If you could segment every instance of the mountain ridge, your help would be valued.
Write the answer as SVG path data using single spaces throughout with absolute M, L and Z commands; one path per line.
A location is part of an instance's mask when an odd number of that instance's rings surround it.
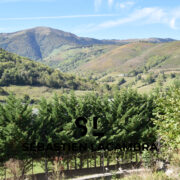
M 81 46 L 102 45 L 121 45 L 139 41 L 145 41 L 155 43 L 161 43 L 175 41 L 174 39 L 166 38 L 167 39 L 159 38 L 140 39 L 118 40 L 101 40 L 93 38 L 84 37 L 80 37 L 72 33 L 48 27 L 43 27 L 39 26 L 41 27 L 37 27 L 10 33 L 0 33 L 0 48 L 2 48 L 10 52 L 15 53 L 22 56 L 27 57 L 31 59 L 38 60 L 42 60 L 48 56 L 54 50 L 60 48 L 60 47 L 65 45 L 74 46 Z

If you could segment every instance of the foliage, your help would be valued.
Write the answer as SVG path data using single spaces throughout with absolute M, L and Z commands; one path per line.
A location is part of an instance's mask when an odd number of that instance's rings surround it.
M 8 95 L 8 92 L 7 92 L 2 88 L 0 86 L 0 95 Z
M 109 76 L 105 78 L 101 81 L 106 82 L 114 82 L 115 80 L 116 79 L 111 76 Z
M 1 151 L 0 153 L 0 157 L 3 158 L 2 161 L 7 160 L 11 157 L 17 157 L 17 159 L 21 159 L 25 156 L 25 152 L 23 152 L 22 148 L 22 144 L 26 142 L 31 138 L 32 128 L 32 124 L 33 118 L 32 109 L 29 105 L 29 101 L 23 103 L 21 99 L 17 99 L 12 95 L 10 95 L 4 105 L 0 104 L 0 147 Z
M 154 122 L 158 128 L 158 133 L 163 143 L 168 149 L 173 150 L 177 148 L 180 148 L 179 143 L 180 145 L 180 128 L 179 130 L 180 124 L 180 100 L 179 102 L 180 96 L 180 90 L 179 86 L 175 85 L 173 86 L 161 93 L 159 93 L 158 98 L 154 101 L 156 101 L 157 107 L 154 113 L 155 113 L 156 119 L 155 117 Z
M 154 78 L 153 74 L 149 74 L 145 80 L 144 81 L 148 84 L 153 84 L 151 83 L 155 82 L 155 78 Z
M 63 168 L 64 168 L 62 163 L 63 159 L 62 157 L 54 157 L 52 161 L 53 168 L 52 169 L 52 176 L 51 174 L 50 179 L 55 180 L 60 180 L 64 179 L 63 174 Z
M 25 179 L 25 175 L 30 169 L 31 171 L 31 162 L 30 160 L 26 160 L 22 161 L 22 160 L 11 159 L 9 160 L 5 163 L 5 168 L 8 168 L 6 169 L 10 172 L 9 173 L 13 175 L 14 180 L 23 180 Z
M 178 153 L 172 153 L 171 161 L 171 165 L 178 167 L 180 167 L 180 154 Z
M 89 61 L 93 58 L 96 57 L 96 58 L 103 54 L 107 51 L 107 47 L 99 46 L 89 46 L 85 47 L 70 47 L 62 52 L 60 52 L 62 53 L 55 56 L 58 56 L 54 58 L 64 59 L 60 61 L 58 61 L 58 66 L 62 72 L 66 72 L 75 70 L 76 69 Z M 49 65 L 52 65 L 52 61 L 50 60 L 49 63 Z M 46 59 L 50 59 L 50 56 Z M 47 60 L 44 61 L 47 62 Z M 64 55 L 61 55 L 62 54 Z M 61 57 L 58 57 L 59 56 Z
M 36 154 L 37 158 L 42 157 L 46 157 L 48 150 L 48 144 L 61 143 L 70 144 L 74 143 L 92 145 L 95 149 L 104 145 L 104 148 L 108 148 L 107 144 L 113 144 L 112 148 L 116 150 L 118 143 L 154 143 L 156 138 L 154 126 L 151 120 L 154 107 L 153 98 L 138 94 L 136 91 L 130 90 L 122 90 L 121 92 L 113 95 L 111 100 L 107 95 L 99 96 L 96 94 L 91 94 L 80 97 L 76 97 L 73 92 L 70 96 L 64 95 L 60 97 L 56 95 L 53 100 L 48 103 L 46 99 L 42 99 L 38 105 L 38 114 L 33 115 L 31 107 L 29 106 L 29 102 L 25 102 L 29 98 L 17 99 L 12 96 L 9 97 L 6 104 L 0 106 L 0 126 L 1 132 L 0 145 L 2 150 L 1 153 L 1 157 L 8 155 L 9 148 L 11 151 L 11 155 L 23 159 L 32 155 L 23 151 L 22 146 L 24 142 L 33 143 L 37 144 L 42 142 L 45 147 L 44 152 Z M 75 122 L 78 117 L 83 117 L 87 119 L 87 123 L 80 122 L 87 127 L 87 134 L 81 137 L 82 129 L 77 128 Z M 105 133 L 103 136 L 93 136 L 93 118 L 98 116 L 98 128 L 97 132 Z M 51 155 L 56 155 L 56 151 L 50 151 Z M 90 146 L 86 147 L 91 150 Z
M 55 70 L 44 65 L 16 55 L 11 53 L 9 53 L 2 49 L 0 49 L 0 85 L 2 86 L 15 85 L 21 85 L 42 86 L 46 86 L 50 87 L 59 88 L 64 87 L 62 88 L 79 89 L 91 89 L 93 88 L 93 84 L 89 83 L 86 81 L 82 79 L 76 77 L 72 75 L 67 75 L 62 73 L 58 70 Z
M 147 70 L 151 69 L 151 68 L 156 66 L 166 60 L 168 58 L 165 56 L 154 55 L 156 56 L 152 56 L 148 59 L 148 63 L 147 61 L 145 68 L 146 66 L 146 69 L 149 69 Z
M 154 168 L 155 164 L 154 165 L 155 153 L 157 153 L 156 151 L 154 154 L 154 152 L 146 150 L 145 149 L 142 153 L 142 157 L 143 165 L 145 168 Z
M 118 81 L 117 85 L 120 86 L 126 82 L 127 81 L 123 78 L 122 78 Z
M 175 73 L 171 73 L 170 76 L 171 78 L 175 78 L 176 76 L 176 74 Z

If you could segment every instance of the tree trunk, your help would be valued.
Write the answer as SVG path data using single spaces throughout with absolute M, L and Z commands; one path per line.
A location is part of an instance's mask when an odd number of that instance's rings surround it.
M 69 170 L 69 159 L 67 159 L 67 170 Z
M 75 171 L 77 169 L 77 165 L 76 156 L 75 154 Z
M 5 169 L 5 180 L 6 180 L 6 167 Z
M 109 166 L 109 156 L 107 154 L 107 166 Z
M 46 179 L 48 180 L 48 166 L 47 157 L 45 160 L 45 169 Z
M 138 162 L 137 153 L 136 151 L 136 164 Z
M 94 165 L 96 169 L 96 152 L 94 155 Z
M 83 165 L 83 161 L 82 163 L 83 159 L 81 154 L 80 156 L 80 169 L 82 169 Z
M 89 160 L 87 156 L 87 168 L 89 168 Z

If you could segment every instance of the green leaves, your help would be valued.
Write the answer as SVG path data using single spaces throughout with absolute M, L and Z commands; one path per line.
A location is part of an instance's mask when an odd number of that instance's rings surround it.
M 22 148 L 22 144 L 29 140 L 30 140 L 31 136 L 32 127 L 31 125 L 33 120 L 32 109 L 29 105 L 28 107 L 28 102 L 21 103 L 23 102 L 19 99 L 17 99 L 12 95 L 10 95 L 5 105 L 0 105 L 0 131 L 1 129 L 0 136 L 0 149 L 2 149 L 1 153 L 7 155 L 9 155 L 14 154 L 23 156 Z
M 155 109 L 154 113 L 156 117 L 154 120 L 155 125 L 158 127 L 158 133 L 162 140 L 165 146 L 172 150 L 176 148 L 179 148 L 180 140 L 180 91 L 179 87 L 175 86 L 172 86 L 172 87 L 162 93 L 160 97 L 156 99 L 157 108 Z
M 154 126 L 151 120 L 154 107 L 153 98 L 138 94 L 136 91 L 130 90 L 121 91 L 110 99 L 106 96 L 99 96 L 95 94 L 89 94 L 84 96 L 78 97 L 72 92 L 71 95 L 64 95 L 59 98 L 56 94 L 53 99 L 49 102 L 45 99 L 41 100 L 38 105 L 38 115 L 33 115 L 31 106 L 29 104 L 28 98 L 20 99 L 16 99 L 12 94 L 8 99 L 6 104 L 0 106 L 0 147 L 2 150 L 0 156 L 7 154 L 9 150 L 18 151 L 18 156 L 23 157 L 29 155 L 24 153 L 22 147 L 23 143 L 36 143 L 34 144 L 43 143 L 46 147 L 49 144 L 59 143 L 70 144 L 76 143 L 77 144 L 85 144 L 92 145 L 95 147 L 102 145 L 107 145 L 111 143 L 115 144 L 146 143 L 152 143 L 155 141 L 156 135 Z M 86 118 L 87 122 L 79 122 L 87 128 L 87 133 L 84 137 L 80 136 L 77 139 L 74 135 L 80 134 L 81 128 L 76 127 L 75 120 L 80 117 Z M 94 136 L 93 118 L 98 117 L 96 131 L 105 134 L 102 136 Z M 40 154 L 43 158 L 46 154 Z
M 55 88 L 59 88 L 64 87 L 62 88 L 79 89 L 92 89 L 95 83 L 85 83 L 80 77 L 79 79 L 72 75 L 67 75 L 62 73 L 58 70 L 53 69 L 40 63 L 34 62 L 28 59 L 8 52 L 2 49 L 0 49 L 0 85 L 6 86 L 7 85 L 21 85 L 42 86 L 46 86 Z

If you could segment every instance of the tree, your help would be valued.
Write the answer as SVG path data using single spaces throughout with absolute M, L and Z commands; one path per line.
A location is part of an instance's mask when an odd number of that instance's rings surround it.
M 118 81 L 117 85 L 120 86 L 126 82 L 127 81 L 123 78 L 122 78 Z
M 130 89 L 131 90 L 123 90 L 119 93 L 115 95 L 112 102 L 111 103 L 111 123 L 111 129 L 110 127 L 111 134 L 110 138 L 113 143 L 117 143 L 119 142 L 124 143 L 128 142 L 129 143 L 140 143 L 144 142 L 149 143 L 155 142 L 156 137 L 155 136 L 155 131 L 153 123 L 151 119 L 153 116 L 152 112 L 155 105 L 154 105 L 152 97 L 146 97 L 148 96 L 138 94 L 137 92 Z
M 10 95 L 7 100 L 5 105 L 0 105 L 0 150 L 1 148 L 0 156 L 4 160 L 8 159 L 9 155 L 11 157 L 16 157 L 22 159 L 27 156 L 25 152 L 23 152 L 23 145 L 25 142 L 29 142 L 32 136 L 32 123 L 34 118 L 32 114 L 32 109 L 29 105 L 28 101 L 24 102 L 20 99 L 16 99 L 13 95 Z
M 155 80 L 155 79 L 152 74 L 149 74 L 145 80 L 145 81 L 147 84 L 151 84 L 156 81 Z
M 51 68 L 40 63 L 34 62 L 26 58 L 9 53 L 4 50 L 0 49 L 0 85 L 25 85 L 42 86 L 46 86 L 56 88 L 62 88 L 60 87 L 75 89 L 89 89 L 89 86 L 95 85 L 95 83 L 93 82 L 85 82 L 85 80 L 83 84 L 83 79 L 79 78 L 75 78 L 75 76 L 71 75 L 67 75 L 62 73 L 58 70 L 55 70 Z
M 169 90 L 162 92 L 164 93 L 159 94 L 155 101 L 157 105 L 157 107 L 155 111 L 156 118 L 154 120 L 155 123 L 158 128 L 158 133 L 162 140 L 163 144 L 167 147 L 172 150 L 178 148 L 180 148 L 179 144 L 180 144 L 180 100 L 179 102 L 180 96 L 180 91 L 179 87 L 175 86 L 173 86 L 168 89 Z
M 172 79 L 176 77 L 176 74 L 175 73 L 171 73 L 170 76 Z

